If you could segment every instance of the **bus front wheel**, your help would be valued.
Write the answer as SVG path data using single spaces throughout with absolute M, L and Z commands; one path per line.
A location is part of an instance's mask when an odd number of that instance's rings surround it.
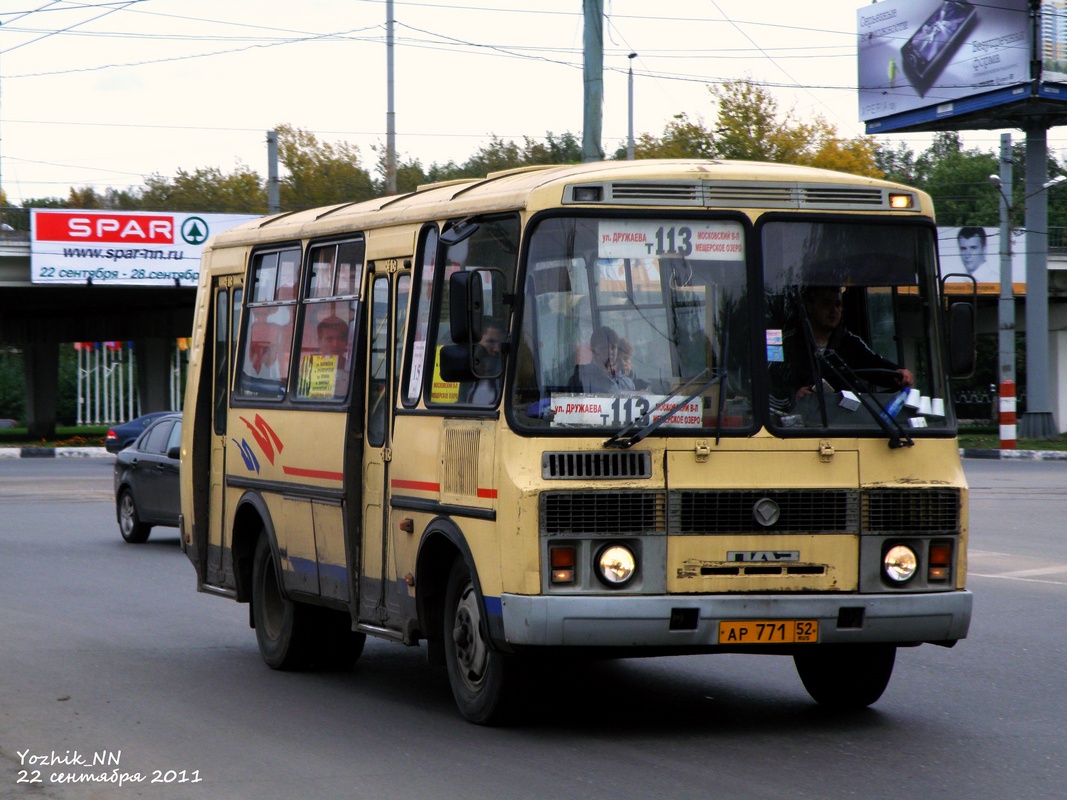
M 443 639 L 446 665 L 453 694 L 463 716 L 471 722 L 490 725 L 505 722 L 513 709 L 516 677 L 514 659 L 492 648 L 487 639 L 481 604 L 468 567 L 461 558 L 454 562 L 446 589 Z
M 840 710 L 864 708 L 876 702 L 881 696 L 888 684 L 894 667 L 896 647 L 891 645 L 824 645 L 794 654 L 794 663 L 805 688 L 813 699 L 821 705 Z

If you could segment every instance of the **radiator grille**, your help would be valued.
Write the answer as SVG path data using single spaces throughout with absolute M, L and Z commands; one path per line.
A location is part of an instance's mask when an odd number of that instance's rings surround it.
M 801 189 L 800 207 L 840 207 L 846 205 L 863 205 L 881 208 L 885 205 L 885 198 L 882 190 L 878 188 L 858 188 L 828 186 L 824 187 L 805 187 Z
M 912 533 L 956 534 L 959 530 L 960 516 L 960 495 L 958 489 L 882 489 L 865 491 L 862 496 L 862 518 L 864 531 L 874 533 L 900 532 Z
M 690 205 L 702 205 L 702 186 L 698 183 L 634 183 L 616 182 L 611 184 L 611 201 L 639 200 L 653 203 L 657 201 L 669 201 L 673 204 Z
M 587 535 L 662 534 L 666 531 L 662 492 L 574 492 L 550 493 L 541 494 L 541 516 L 542 534 L 548 536 Z
M 749 491 L 679 491 L 670 493 L 670 532 L 689 535 L 735 533 L 857 533 L 859 529 L 858 492 L 851 490 L 813 490 Z M 769 499 L 778 510 L 777 520 L 769 525 L 759 524 L 754 513 L 757 504 Z
M 614 452 L 545 452 L 542 457 L 542 478 L 547 479 L 587 479 L 591 478 L 614 479 L 651 478 L 651 454 L 646 451 L 616 451 Z
M 480 431 L 476 429 L 454 429 L 445 430 L 444 449 L 444 467 L 442 481 L 442 492 L 449 494 L 472 496 L 477 496 L 478 463 L 480 442 Z

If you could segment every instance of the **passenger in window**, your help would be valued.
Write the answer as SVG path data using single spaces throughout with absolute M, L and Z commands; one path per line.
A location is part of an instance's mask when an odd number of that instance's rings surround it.
M 620 338 L 618 344 L 618 357 L 619 371 L 622 375 L 630 378 L 634 385 L 634 388 L 639 391 L 645 391 L 650 387 L 650 383 L 638 377 L 634 371 L 633 362 L 634 346 L 625 338 Z
M 248 348 L 246 354 L 244 369 L 245 374 L 252 378 L 267 380 L 278 381 L 282 380 L 279 358 L 281 331 L 278 325 L 263 321 L 252 323 L 250 328 Z
M 349 379 L 349 372 L 347 360 L 348 352 L 349 326 L 344 320 L 336 316 L 330 316 L 321 320 L 317 326 L 318 349 L 321 354 L 327 356 L 337 356 L 335 371 L 334 390 L 333 395 L 337 397 L 347 394 Z
M 570 389 L 591 394 L 613 393 L 623 390 L 635 390 L 634 380 L 620 372 L 618 358 L 620 338 L 615 330 L 607 326 L 602 326 L 594 330 L 590 338 L 590 348 L 593 354 L 590 363 L 577 365 L 570 383 Z
M 483 334 L 479 343 L 484 350 L 481 366 L 479 371 L 487 375 L 500 375 L 502 359 L 502 345 L 506 338 L 506 332 L 502 323 L 494 318 L 485 318 L 483 322 Z M 464 387 L 460 401 L 480 405 L 492 405 L 496 403 L 499 393 L 500 377 L 479 379 Z
M 320 353 L 324 355 L 334 355 L 338 357 L 338 369 L 346 369 L 347 363 L 349 327 L 345 321 L 336 316 L 329 316 L 320 321 L 317 326 L 318 348 Z
M 915 377 L 910 371 L 876 353 L 858 336 L 850 332 L 843 323 L 843 308 L 842 289 L 837 286 L 807 287 L 802 294 L 804 309 L 816 355 L 832 352 L 866 384 L 891 389 L 912 386 Z M 836 391 L 848 388 L 828 369 L 815 371 L 812 357 L 808 354 L 795 352 L 795 345 L 785 351 L 786 369 L 792 373 L 795 396 L 801 398 L 814 393 L 817 373 Z M 791 337 L 798 343 L 804 340 L 803 331 L 798 335 Z

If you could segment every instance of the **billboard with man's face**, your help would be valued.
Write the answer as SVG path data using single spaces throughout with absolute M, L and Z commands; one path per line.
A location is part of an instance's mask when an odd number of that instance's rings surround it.
M 861 121 L 869 121 L 927 107 L 936 107 L 938 118 L 958 113 L 955 101 L 1030 81 L 1031 42 L 1028 0 L 884 0 L 858 9 L 858 72 Z

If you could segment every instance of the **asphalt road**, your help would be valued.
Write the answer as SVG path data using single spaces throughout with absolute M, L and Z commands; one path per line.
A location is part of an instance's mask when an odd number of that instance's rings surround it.
M 111 459 L 0 460 L 0 798 L 257 798 L 607 798 L 951 798 L 955 800 L 1067 797 L 1067 676 L 1063 616 L 1067 601 L 1067 463 L 970 461 L 966 466 L 972 489 L 971 587 L 977 598 L 971 636 L 952 650 L 930 646 L 900 651 L 893 680 L 879 704 L 860 714 L 831 714 L 811 703 L 788 659 L 737 655 L 633 660 L 547 667 L 534 687 L 535 707 L 523 726 L 490 730 L 465 723 L 455 710 L 444 671 L 426 666 L 423 650 L 372 640 L 353 672 L 285 674 L 270 671 L 259 658 L 245 605 L 196 593 L 193 569 L 178 549 L 176 530 L 156 529 L 146 545 L 128 545 L 119 538 L 111 495 Z M 19 783 L 37 770 L 44 784 Z

